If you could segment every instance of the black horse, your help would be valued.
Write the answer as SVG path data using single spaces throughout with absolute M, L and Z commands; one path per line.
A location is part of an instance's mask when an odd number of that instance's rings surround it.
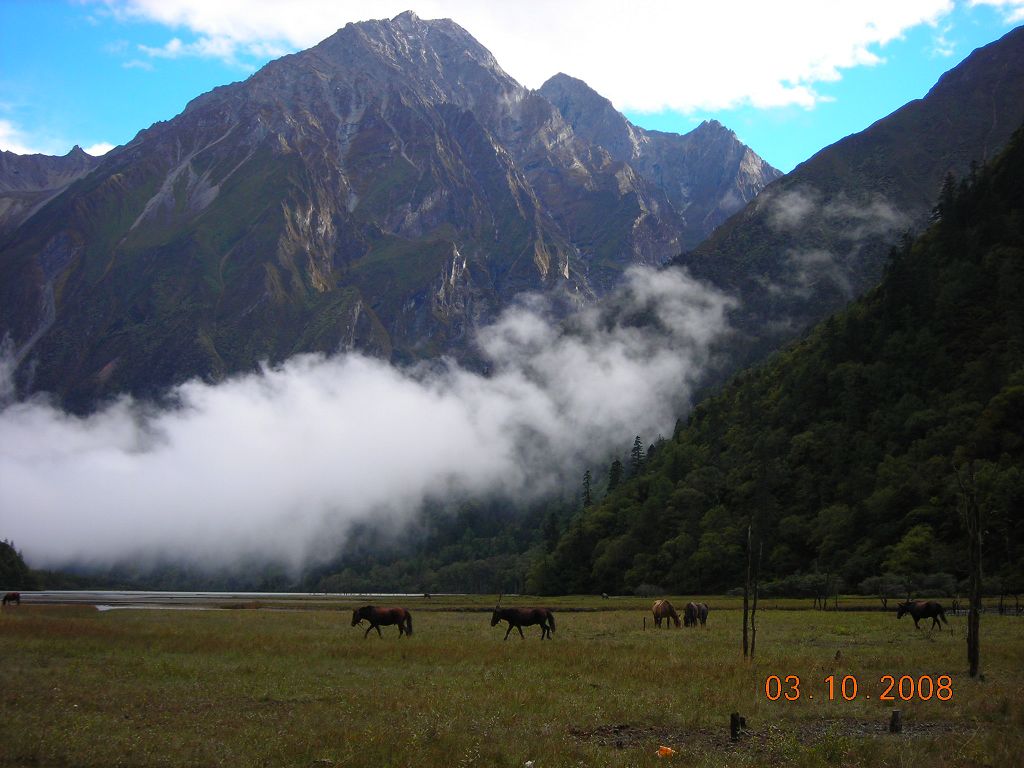
M 10 603 L 13 604 L 20 605 L 21 597 L 19 592 L 7 592 L 2 599 L 2 605 L 5 606 Z
M 700 606 L 693 602 L 689 602 L 684 609 L 684 625 L 687 627 L 695 627 L 699 619 L 700 611 Z
M 550 638 L 555 629 L 555 620 L 552 611 L 546 608 L 497 608 L 492 612 L 491 625 L 493 627 L 503 620 L 508 621 L 508 629 L 504 639 L 507 639 L 513 628 L 517 628 L 521 636 L 525 639 L 522 629 L 523 626 L 540 625 L 542 632 L 541 639 Z
M 709 607 L 707 603 L 699 603 L 698 606 L 697 618 L 699 619 L 701 626 L 706 626 L 709 611 Z
M 411 614 L 407 609 L 399 607 L 386 608 L 375 606 L 364 606 L 353 611 L 352 626 L 359 624 L 364 620 L 370 623 L 364 634 L 364 640 L 372 629 L 376 629 L 380 637 L 382 637 L 380 626 L 398 625 L 399 636 L 407 635 L 411 636 L 413 632 Z
M 937 625 L 941 630 L 941 625 L 939 619 L 944 623 L 948 624 L 941 604 L 935 601 L 907 601 L 899 604 L 897 608 L 897 620 L 905 614 L 909 613 L 914 620 L 916 629 L 920 629 L 918 621 L 922 618 L 932 618 L 933 622 L 931 629 L 934 629 Z

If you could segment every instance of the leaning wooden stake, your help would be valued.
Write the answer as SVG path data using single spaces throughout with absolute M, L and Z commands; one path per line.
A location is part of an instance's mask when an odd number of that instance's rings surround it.
M 753 597 L 750 622 L 751 630 L 750 657 L 753 658 L 755 654 L 757 629 L 756 626 L 756 620 L 759 586 L 759 580 L 763 550 L 763 542 L 759 542 L 759 553 L 753 586 Z
M 749 642 L 748 633 L 749 611 L 749 603 L 751 580 L 751 527 L 753 526 L 748 525 L 747 540 L 747 551 L 746 574 L 744 585 L 743 598 L 743 632 L 742 645 L 744 658 L 749 657 Z
M 741 730 L 746 727 L 745 719 L 736 712 L 730 714 L 730 736 L 732 741 L 738 740 Z
M 972 678 L 979 676 L 980 654 L 980 621 L 982 578 L 982 515 L 973 466 L 969 463 L 961 469 L 954 462 L 954 469 L 960 489 L 959 504 L 968 534 L 969 588 L 970 598 L 967 627 L 967 651 L 969 667 L 969 673 Z

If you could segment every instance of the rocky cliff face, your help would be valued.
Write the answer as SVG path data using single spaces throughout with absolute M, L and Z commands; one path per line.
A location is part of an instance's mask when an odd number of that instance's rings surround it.
M 604 148 L 614 159 L 628 164 L 667 198 L 681 222 L 683 246 L 690 249 L 703 240 L 721 223 L 748 203 L 767 185 L 782 175 L 739 141 L 734 133 L 716 121 L 707 121 L 685 135 L 646 130 L 633 125 L 605 99 L 580 80 L 561 73 L 546 81 L 539 92 L 555 105 L 577 135 Z
M 142 131 L 131 143 L 102 157 L 90 173 L 28 217 L 0 243 L 0 333 L 14 342 L 20 390 L 56 391 L 72 408 L 86 409 L 97 397 L 122 390 L 149 396 L 192 375 L 214 379 L 299 352 L 353 348 L 403 361 L 447 353 L 472 356 L 471 331 L 525 289 L 555 292 L 574 302 L 590 301 L 614 285 L 627 265 L 664 263 L 695 237 L 663 184 L 654 183 L 647 172 L 576 130 L 542 93 L 527 90 L 502 71 L 489 52 L 453 21 L 425 21 L 408 12 L 391 20 L 350 24 L 312 49 L 274 61 L 244 82 L 218 88 L 193 100 L 180 116 Z

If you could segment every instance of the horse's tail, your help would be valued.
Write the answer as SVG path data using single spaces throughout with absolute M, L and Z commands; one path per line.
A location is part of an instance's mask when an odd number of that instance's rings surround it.
M 550 630 L 553 635 L 555 628 L 555 620 L 553 612 L 549 609 L 547 612 L 547 617 L 550 624 Z
M 413 633 L 411 613 L 407 611 L 405 616 L 406 632 L 410 637 Z

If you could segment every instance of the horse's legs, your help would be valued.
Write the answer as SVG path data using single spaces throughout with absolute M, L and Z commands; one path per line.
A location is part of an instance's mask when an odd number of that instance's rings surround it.
M 525 636 L 523 632 L 522 627 L 521 625 L 516 625 L 516 629 L 517 628 L 522 639 L 525 639 Z
M 364 633 L 364 641 L 367 637 L 369 632 L 373 629 L 375 625 L 371 623 L 367 628 L 365 632 Z
M 382 638 L 382 634 L 379 623 L 376 625 L 375 626 L 377 631 L 380 638 Z
M 508 628 L 505 636 L 504 639 L 507 640 L 509 635 L 511 632 L 514 626 L 512 622 L 510 621 L 508 625 Z

